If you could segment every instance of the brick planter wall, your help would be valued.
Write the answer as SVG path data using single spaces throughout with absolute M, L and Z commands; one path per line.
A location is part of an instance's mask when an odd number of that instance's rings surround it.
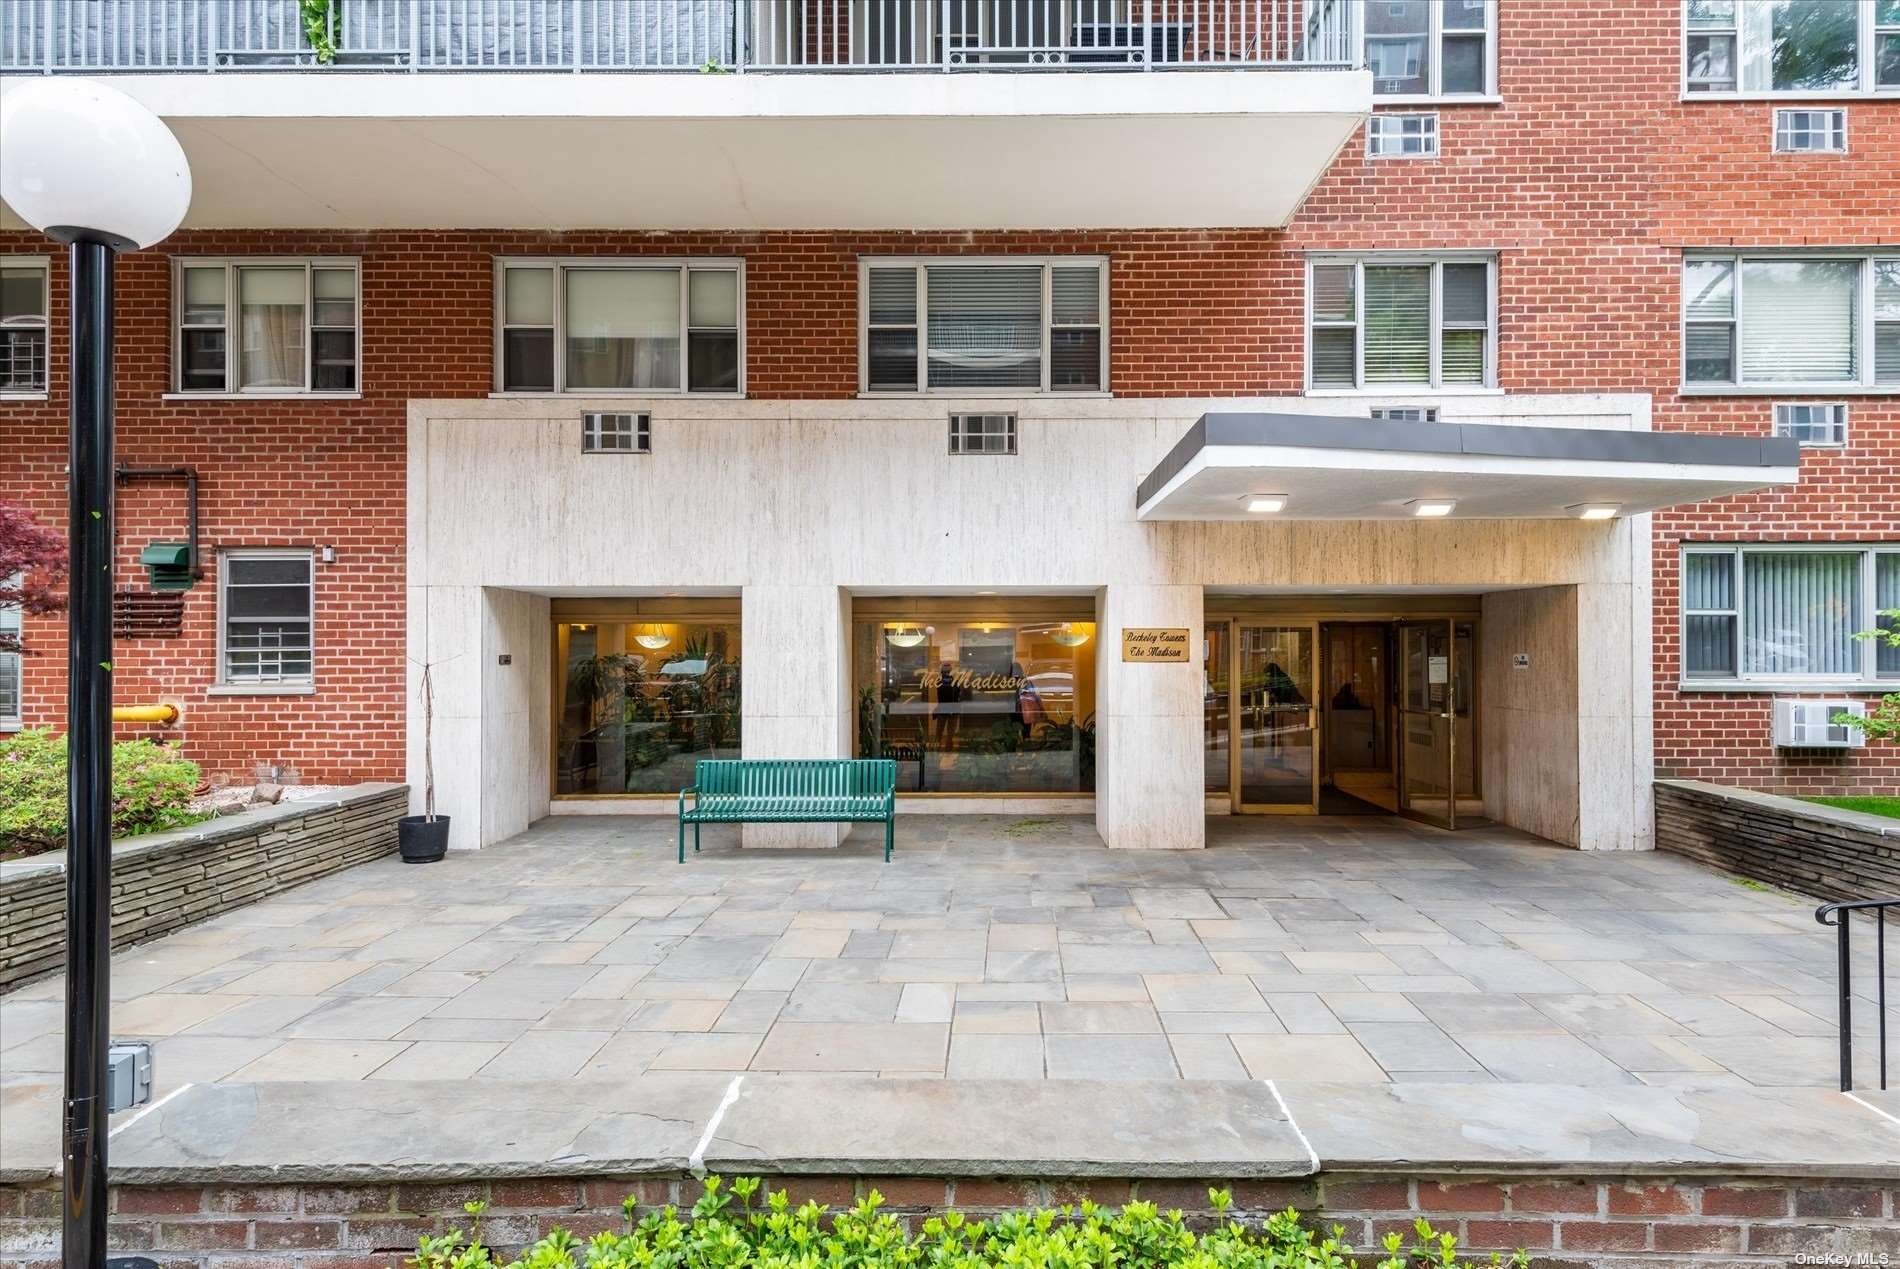
M 397 849 L 396 819 L 407 813 L 407 786 L 370 784 L 249 811 L 187 828 L 118 842 L 113 847 L 113 941 L 116 948 L 143 941 Z M 0 865 L 0 990 L 59 968 L 63 960 L 66 855 L 62 851 Z
M 1900 895 L 1900 820 L 1750 791 L 1692 781 L 1669 780 L 1656 782 L 1656 848 L 1682 854 L 1714 867 L 1825 900 L 1841 900 Z
M 1386 1231 L 1409 1234 L 1420 1215 L 1476 1253 L 1524 1248 L 1540 1266 L 1787 1264 L 1795 1255 L 1900 1256 L 1894 1183 L 1848 1179 L 1590 1178 L 1536 1176 L 1447 1177 L 1324 1173 L 1311 1179 L 1225 1182 L 1244 1220 L 1296 1206 L 1320 1226 L 1340 1225 L 1366 1265 Z M 509 1253 L 558 1225 L 581 1238 L 623 1227 L 622 1199 L 632 1194 L 644 1208 L 692 1202 L 699 1188 L 689 1177 L 652 1176 L 633 1178 L 532 1178 L 467 1182 L 324 1185 L 121 1186 L 113 1190 L 112 1246 L 151 1256 L 166 1268 L 307 1265 L 317 1269 L 401 1265 L 420 1236 L 468 1226 L 462 1204 L 485 1199 L 484 1241 Z M 821 1176 L 769 1179 L 768 1186 L 838 1208 L 876 1188 L 910 1224 L 947 1205 L 978 1215 L 1027 1204 L 1073 1203 L 1087 1197 L 1111 1206 L 1138 1199 L 1184 1210 L 1199 1225 L 1211 1222 L 1204 1182 L 1091 1178 L 1070 1180 Z M 0 1269 L 50 1269 L 58 1263 L 58 1190 L 42 1187 L 0 1189 Z

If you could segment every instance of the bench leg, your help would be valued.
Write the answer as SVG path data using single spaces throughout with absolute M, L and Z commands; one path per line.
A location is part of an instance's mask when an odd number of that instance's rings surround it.
M 678 862 L 682 865 L 685 863 L 685 835 L 686 823 L 683 818 L 679 822 L 678 830 L 679 836 Z
M 885 862 L 887 863 L 891 861 L 894 842 L 894 817 L 887 816 L 885 822 Z
M 696 821 L 694 825 L 694 853 L 700 853 L 700 824 Z

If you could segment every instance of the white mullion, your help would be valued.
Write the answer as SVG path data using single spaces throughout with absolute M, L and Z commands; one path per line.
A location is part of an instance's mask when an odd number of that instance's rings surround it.
M 1053 326 L 1052 267 L 1046 260 L 1041 267 L 1040 289 L 1041 293 L 1041 366 L 1040 391 L 1045 394 L 1051 391 L 1052 332 Z
M 870 390 L 869 357 L 870 329 L 870 263 L 865 257 L 859 256 L 858 292 L 859 296 L 858 341 L 859 390 L 862 394 Z M 775 15 L 777 8 L 767 11 Z
M 315 334 L 314 311 L 314 285 L 313 270 L 310 262 L 307 258 L 303 263 L 305 289 L 304 324 L 303 391 L 310 392 L 313 386 L 313 363 L 315 355 L 314 338 Z
M 1731 639 L 1732 647 L 1731 656 L 1735 675 L 1738 679 L 1746 677 L 1743 656 L 1744 639 L 1743 635 L 1744 615 L 1746 604 L 1745 592 L 1743 588 L 1745 577 L 1743 546 L 1737 545 L 1731 548 L 1732 588 L 1734 615 Z
M 1355 364 L 1354 389 L 1363 389 L 1365 385 L 1365 344 L 1366 324 L 1363 316 L 1365 260 L 1354 260 L 1354 301 Z
M 1878 628 L 1876 583 L 1878 558 L 1876 552 L 1870 549 L 1862 551 L 1860 564 L 1861 618 L 1855 623 L 1863 629 Z M 1871 681 L 1876 677 L 1878 639 L 1857 640 L 1861 659 L 1861 679 Z
M 1875 75 L 1877 54 L 1875 12 L 1876 0 L 1860 0 L 1857 10 L 1857 36 L 1856 49 L 1857 73 L 1856 82 L 1858 90 L 1863 93 L 1871 93 L 1875 85 Z
M 1442 302 L 1442 276 L 1443 262 L 1433 262 L 1429 267 L 1428 280 L 1428 386 L 1434 390 L 1442 386 L 1441 364 L 1443 323 Z
M 1878 277 L 1874 262 L 1875 256 L 1871 254 L 1859 261 L 1856 329 L 1853 335 L 1855 346 L 1853 350 L 1857 368 L 1856 382 L 1864 387 L 1875 387 L 1875 360 L 1877 353 L 1875 334 L 1875 289 Z
M 1109 317 L 1108 300 L 1109 292 L 1108 277 L 1109 269 L 1107 260 L 1098 265 L 1098 325 L 1099 335 L 1098 382 L 1099 390 L 1105 392 L 1111 391 L 1108 372 L 1109 362 Z
M 1743 257 L 1739 253 L 1728 258 L 1731 266 L 1732 292 L 1731 334 L 1732 338 L 1732 370 L 1731 383 L 1738 388 L 1745 385 L 1743 366 L 1743 318 L 1744 308 L 1743 275 Z
M 928 391 L 927 297 L 927 266 L 920 263 L 915 265 L 914 306 L 913 316 L 916 348 L 916 390 L 921 395 Z
M 225 325 L 225 392 L 232 393 L 239 391 L 239 367 L 241 360 L 241 315 L 238 305 L 240 267 L 227 261 L 223 266 L 226 286 Z
M 683 396 L 689 393 L 690 298 L 691 267 L 682 263 L 678 268 L 678 325 L 679 331 L 678 374 L 678 390 Z
M 1427 49 L 1429 68 L 1427 88 L 1430 96 L 1435 99 L 1442 97 L 1443 23 L 1442 4 L 1432 3 L 1427 5 L 1428 20 Z

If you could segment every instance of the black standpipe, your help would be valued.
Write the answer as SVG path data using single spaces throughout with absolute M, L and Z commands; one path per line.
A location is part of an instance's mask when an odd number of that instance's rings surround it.
M 112 342 L 113 246 L 83 234 L 71 242 L 72 334 L 69 492 L 68 872 L 63 1200 L 63 1256 L 66 1269 L 105 1269 L 107 1239 L 107 1073 L 109 1026 L 112 764 L 112 583 L 114 444 Z

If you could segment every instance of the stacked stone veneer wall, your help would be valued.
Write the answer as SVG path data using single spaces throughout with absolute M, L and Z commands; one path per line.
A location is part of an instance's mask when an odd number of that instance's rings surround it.
M 1785 1265 L 1798 1256 L 1873 1264 L 1900 1255 L 1894 1182 L 1843 1179 L 1585 1178 L 1562 1176 L 1419 1177 L 1330 1173 L 1300 1180 L 1227 1182 L 1244 1220 L 1295 1206 L 1319 1226 L 1339 1225 L 1366 1265 L 1385 1232 L 1409 1234 L 1421 1215 L 1474 1251 L 1525 1249 L 1539 1266 Z M 483 1239 L 507 1255 L 558 1225 L 581 1238 L 624 1227 L 621 1201 L 631 1194 L 645 1208 L 692 1201 L 699 1189 L 691 1178 L 529 1178 L 468 1182 L 274 1185 L 120 1186 L 112 1194 L 111 1239 L 115 1249 L 148 1255 L 169 1269 L 281 1265 L 394 1269 L 412 1253 L 418 1236 L 467 1227 L 464 1202 L 486 1200 Z M 1185 1211 L 1196 1225 L 1211 1223 L 1206 1181 L 1096 1178 L 1026 1180 L 819 1176 L 770 1179 L 768 1185 L 835 1207 L 848 1205 L 874 1188 L 912 1225 L 946 1205 L 979 1215 L 1029 1204 L 1146 1200 Z M 43 1184 L 0 1190 L 0 1269 L 52 1269 L 59 1261 L 59 1192 Z
M 397 844 L 396 820 L 407 812 L 407 786 L 375 783 L 255 809 L 188 828 L 118 842 L 113 849 L 112 924 L 115 948 L 146 940 L 350 866 L 393 852 Z M 60 967 L 63 960 L 66 893 L 66 855 L 59 852 L 0 865 L 0 990 Z
M 1667 780 L 1656 782 L 1656 847 L 1694 858 L 1713 867 L 1826 900 L 1900 896 L 1900 821 L 1778 796 L 1691 781 Z

